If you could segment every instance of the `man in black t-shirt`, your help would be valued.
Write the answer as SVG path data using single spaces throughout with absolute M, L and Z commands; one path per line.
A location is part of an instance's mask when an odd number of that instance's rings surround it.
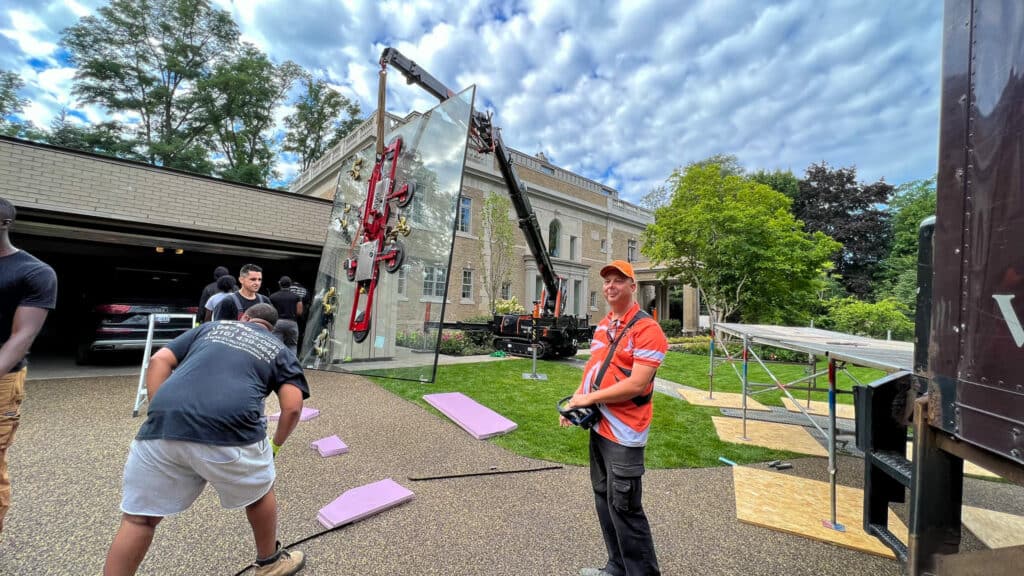
M 239 290 L 222 299 L 214 311 L 213 320 L 240 320 L 244 312 L 251 306 L 258 303 L 271 303 L 268 297 L 258 293 L 262 283 L 262 268 L 253 264 L 246 264 L 241 269 L 239 277 L 240 285 Z
M 24 251 L 13 246 L 10 241 L 9 232 L 16 218 L 15 206 L 5 199 L 0 198 L 0 536 L 3 530 L 3 521 L 10 503 L 11 485 L 7 469 L 6 454 L 13 441 L 20 419 L 20 408 L 25 396 L 26 359 L 30 346 L 41 329 L 49 311 L 55 308 L 57 293 L 57 278 L 52 268 Z
M 291 291 L 292 281 L 289 276 L 282 276 L 279 281 L 280 290 L 270 295 L 271 301 L 279 314 L 279 318 L 273 332 L 294 352 L 297 353 L 297 348 L 299 332 L 298 319 L 303 313 L 303 304 L 297 295 Z
M 214 272 L 214 281 L 208 284 L 203 288 L 200 299 L 198 308 L 199 314 L 199 323 L 205 322 L 205 307 L 209 299 L 220 291 L 218 287 L 218 281 L 221 277 L 229 275 L 229 269 L 223 266 L 217 266 Z
M 152 356 L 145 382 L 150 400 L 147 417 L 132 444 L 123 475 L 122 521 L 107 556 L 105 574 L 134 574 L 143 559 L 161 518 L 188 510 L 208 482 L 214 485 L 224 508 L 245 508 L 254 535 L 257 551 L 256 574 L 292 575 L 301 569 L 305 560 L 302 552 L 282 550 L 276 537 L 277 517 L 274 458 L 297 424 L 309 389 L 297 357 L 269 332 L 278 318 L 272 304 L 254 304 L 243 313 L 242 322 L 224 321 L 205 323 L 180 336 Z M 273 391 L 281 404 L 281 415 L 273 440 L 267 437 L 264 400 Z

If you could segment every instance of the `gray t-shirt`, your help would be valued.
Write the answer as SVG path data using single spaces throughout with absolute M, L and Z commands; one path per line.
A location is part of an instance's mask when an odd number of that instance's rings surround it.
M 304 399 L 309 397 L 309 389 L 297 356 L 267 330 L 256 324 L 231 321 L 221 321 L 203 324 L 174 339 L 167 346 L 180 363 L 150 401 L 147 418 L 136 436 L 137 440 L 160 439 L 190 441 L 204 444 L 238 446 L 252 444 L 266 438 L 266 420 L 264 416 L 264 399 L 272 392 L 277 392 L 283 384 L 293 384 L 301 390 Z

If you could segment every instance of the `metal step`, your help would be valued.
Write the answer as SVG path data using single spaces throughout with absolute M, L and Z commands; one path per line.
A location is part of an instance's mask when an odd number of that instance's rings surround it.
M 876 537 L 884 544 L 893 551 L 900 563 L 905 564 L 908 557 L 908 548 L 902 541 L 885 526 L 878 524 L 872 523 L 867 526 L 867 533 Z
M 912 472 L 912 464 L 903 454 L 893 451 L 877 451 L 871 453 L 870 456 L 873 464 L 906 487 L 910 487 Z

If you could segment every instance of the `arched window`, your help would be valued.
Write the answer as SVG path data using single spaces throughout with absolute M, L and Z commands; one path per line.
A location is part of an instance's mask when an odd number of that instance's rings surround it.
M 549 226 L 549 238 L 548 242 L 549 254 L 553 257 L 559 257 L 559 239 L 561 226 L 559 221 L 557 219 L 553 219 Z

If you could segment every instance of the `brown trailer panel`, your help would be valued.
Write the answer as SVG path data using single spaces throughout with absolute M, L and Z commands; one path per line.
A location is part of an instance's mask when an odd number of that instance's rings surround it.
M 1017 0 L 947 0 L 943 60 L 943 81 L 934 262 L 935 269 L 929 349 L 930 389 L 929 421 L 934 425 L 966 442 L 1024 464 L 1024 334 L 1020 325 L 1024 314 L 1024 33 L 1024 3 Z

